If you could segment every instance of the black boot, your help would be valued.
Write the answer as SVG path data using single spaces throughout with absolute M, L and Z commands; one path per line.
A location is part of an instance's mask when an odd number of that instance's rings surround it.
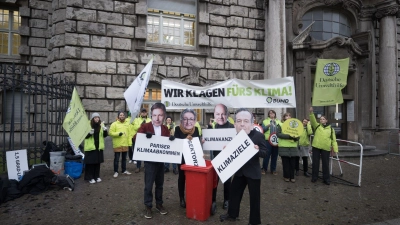
M 304 176 L 306 177 L 310 177 L 311 176 L 307 173 L 309 172 L 304 172 Z
M 180 205 L 182 208 L 186 208 L 185 198 L 184 200 L 184 198 L 180 198 Z

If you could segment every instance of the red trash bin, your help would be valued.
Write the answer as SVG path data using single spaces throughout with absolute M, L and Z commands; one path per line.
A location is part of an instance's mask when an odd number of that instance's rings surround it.
M 185 171 L 186 183 L 186 215 L 188 218 L 203 221 L 207 220 L 210 216 L 212 200 L 212 193 L 215 182 L 216 174 L 210 161 L 206 159 L 206 167 L 191 166 L 184 164 L 180 168 Z

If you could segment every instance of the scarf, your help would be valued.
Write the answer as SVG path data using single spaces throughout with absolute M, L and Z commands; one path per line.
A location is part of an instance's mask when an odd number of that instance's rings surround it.
M 186 140 L 187 139 L 191 140 L 192 138 L 192 136 L 195 131 L 195 126 L 193 126 L 193 128 L 189 130 L 185 129 L 181 123 L 179 126 L 181 131 L 182 131 L 183 134 L 187 134 Z

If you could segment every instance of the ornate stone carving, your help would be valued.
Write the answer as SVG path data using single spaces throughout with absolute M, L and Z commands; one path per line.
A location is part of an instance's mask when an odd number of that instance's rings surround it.
M 360 19 L 371 19 L 371 18 L 374 14 L 376 11 L 376 7 L 369 5 L 365 6 L 362 6 L 362 7 L 359 14 Z
M 392 0 L 386 0 L 376 5 L 377 9 L 376 14 L 375 12 L 375 17 L 379 19 L 388 16 L 397 16 L 397 15 L 399 11 L 399 4 Z

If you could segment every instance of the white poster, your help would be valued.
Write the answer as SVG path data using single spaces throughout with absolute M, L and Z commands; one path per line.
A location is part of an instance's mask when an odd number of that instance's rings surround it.
M 228 128 L 224 129 L 203 129 L 202 132 L 202 137 L 205 141 L 203 144 L 203 150 L 208 150 L 221 151 L 225 145 L 226 146 L 236 135 L 236 129 L 234 128 Z
M 249 160 L 259 151 L 254 148 L 254 144 L 251 140 L 249 136 L 242 129 L 237 135 L 220 153 L 220 154 L 211 161 L 212 164 L 219 177 L 223 183 L 233 175 Z
M 162 80 L 162 95 L 161 102 L 169 109 L 196 108 L 205 108 L 212 109 L 216 105 L 220 103 L 224 104 L 229 108 L 236 108 L 240 107 L 249 108 L 296 108 L 296 101 L 293 77 L 284 77 L 286 78 L 281 78 L 262 80 L 246 80 L 232 79 L 214 84 L 209 86 L 193 86 L 175 82 L 166 79 Z
M 76 147 L 73 143 L 70 137 L 67 137 L 67 139 L 73 150 L 76 156 L 77 155 L 82 155 L 82 159 L 84 159 L 84 153 L 82 153 L 82 151 L 78 148 L 80 147 Z
M 135 147 L 134 149 L 133 160 L 144 161 L 160 162 L 171 163 L 176 163 L 180 164 L 182 155 L 182 139 L 176 139 L 172 141 L 169 140 L 169 137 L 159 136 L 153 135 L 150 139 L 146 138 L 146 134 L 138 133 L 136 137 Z
M 6 154 L 7 165 L 8 175 L 9 180 L 13 179 L 19 181 L 23 175 L 23 171 L 29 170 L 28 166 L 27 155 L 27 150 L 25 149 L 23 150 L 7 151 Z
M 207 167 L 205 161 L 203 157 L 203 150 L 200 141 L 198 137 L 194 137 L 196 138 L 192 138 L 192 140 L 186 139 L 182 139 L 183 141 L 183 155 L 185 160 L 185 164 L 187 165 L 203 167 Z

